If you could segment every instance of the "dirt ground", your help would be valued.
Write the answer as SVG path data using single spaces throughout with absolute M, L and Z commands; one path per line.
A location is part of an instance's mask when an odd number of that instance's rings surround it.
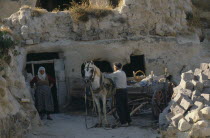
M 123 127 L 112 129 L 96 128 L 86 129 L 85 124 L 85 115 L 80 113 L 80 114 L 76 113 L 72 113 L 70 114 L 54 114 L 52 115 L 53 121 L 50 121 L 45 119 L 43 120 L 43 124 L 42 126 L 38 128 L 34 128 L 26 137 L 27 138 L 100 138 L 153 138 L 159 138 L 160 136 L 157 131 L 157 122 L 152 118 L 151 114 L 145 114 L 134 117 L 132 117 L 132 126 L 127 127 Z M 92 126 L 97 122 L 97 118 L 95 117 L 89 117 L 91 116 L 87 117 L 87 122 L 88 126 Z M 109 120 L 110 122 L 114 122 L 112 116 L 109 116 Z

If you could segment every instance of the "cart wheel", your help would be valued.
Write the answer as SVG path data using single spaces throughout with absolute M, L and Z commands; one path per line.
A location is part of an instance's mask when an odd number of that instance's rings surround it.
M 119 116 L 117 114 L 116 108 L 112 113 L 112 114 L 115 119 L 115 120 L 119 120 Z M 114 109 L 114 106 L 111 108 Z
M 166 106 L 166 96 L 164 91 L 162 90 L 157 90 L 159 91 L 155 91 L 152 98 L 152 110 L 153 116 L 156 120 L 157 119 L 159 118 L 159 114 L 163 111 Z

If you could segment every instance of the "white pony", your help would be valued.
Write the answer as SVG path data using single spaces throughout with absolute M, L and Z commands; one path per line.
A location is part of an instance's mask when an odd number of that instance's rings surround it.
M 106 125 L 108 125 L 108 123 L 106 113 L 106 98 L 110 97 L 114 95 L 116 90 L 114 84 L 112 80 L 108 79 L 103 77 L 103 75 L 98 67 L 96 67 L 92 61 L 90 62 L 85 63 L 84 72 L 84 78 L 86 82 L 90 84 L 91 94 L 92 92 L 93 100 L 95 101 L 97 108 L 99 117 L 99 121 L 98 125 L 101 126 L 102 124 L 102 116 L 101 112 L 100 99 L 102 100 L 103 108 L 104 120 Z

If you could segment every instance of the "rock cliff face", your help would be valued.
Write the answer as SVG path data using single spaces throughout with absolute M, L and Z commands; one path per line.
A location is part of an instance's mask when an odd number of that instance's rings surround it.
M 56 41 L 64 39 L 77 40 L 75 41 L 86 40 L 96 40 L 113 39 L 117 39 L 126 37 L 151 35 L 168 36 L 176 36 L 182 33 L 188 32 L 188 28 L 186 18 L 186 11 L 191 11 L 191 3 L 189 0 L 179 1 L 170 1 L 166 0 L 162 1 L 158 0 L 154 1 L 146 0 L 125 0 L 120 6 L 111 11 L 106 17 L 102 18 L 96 18 L 90 17 L 87 22 L 76 22 L 72 17 L 73 15 L 67 11 L 61 12 L 48 12 L 43 10 L 39 10 L 26 7 L 21 8 L 20 10 L 5 21 L 7 25 L 13 27 L 16 33 L 21 33 L 24 40 L 31 39 L 39 39 L 42 41 Z
M 194 64 L 207 60 L 207 58 L 202 59 L 200 54 L 202 49 L 198 35 L 193 33 L 190 33 L 186 18 L 186 12 L 190 12 L 192 9 L 191 0 L 185 0 L 184 1 L 178 0 L 174 1 L 164 0 L 157 0 L 153 1 L 147 0 L 123 0 L 119 6 L 114 9 L 110 10 L 106 16 L 101 17 L 98 15 L 87 14 L 89 20 L 83 21 L 76 21 L 74 18 L 74 14 L 68 10 L 55 12 L 47 12 L 45 9 L 33 8 L 26 6 L 22 7 L 20 10 L 9 17 L 3 20 L 4 24 L 10 27 L 14 33 L 21 37 L 22 53 L 22 61 L 19 62 L 20 68 L 23 69 L 26 61 L 26 56 L 28 53 L 53 52 L 60 52 L 64 55 L 66 67 L 64 71 L 69 72 L 65 75 L 72 79 L 72 83 L 76 79 L 81 79 L 81 67 L 82 63 L 88 60 L 97 60 L 95 59 L 105 60 L 111 63 L 118 61 L 124 64 L 130 62 L 130 55 L 145 55 L 146 74 L 152 70 L 158 75 L 162 73 L 165 67 L 169 68 L 171 73 L 176 81 L 179 81 L 179 73 L 190 68 L 195 68 Z
M 171 72 L 174 76 L 176 80 L 179 80 L 178 74 L 189 67 L 194 67 L 193 63 L 200 63 L 200 52 L 203 47 L 199 47 L 200 43 L 197 34 L 190 33 L 186 18 L 186 12 L 190 12 L 192 9 L 192 5 L 190 0 L 181 1 L 181 0 L 174 1 L 164 0 L 163 1 L 157 0 L 153 1 L 147 0 L 123 0 L 121 4 L 104 17 L 93 17 L 92 15 L 88 15 L 88 20 L 84 22 L 80 21 L 75 21 L 73 13 L 68 11 L 48 12 L 44 9 L 32 8 L 25 6 L 8 18 L 4 20 L 5 25 L 9 26 L 15 33 L 21 35 L 22 45 L 26 45 L 25 50 L 26 50 L 25 54 L 32 52 L 51 51 L 55 52 L 60 51 L 67 55 L 65 60 L 69 62 L 71 67 L 65 70 L 72 70 L 74 66 L 76 71 L 69 75 L 80 77 L 80 65 L 86 60 L 105 59 L 112 63 L 115 59 L 124 63 L 128 63 L 131 54 L 145 54 L 146 67 L 148 72 L 151 70 L 156 70 L 157 74 L 162 72 L 163 68 L 166 67 L 171 68 Z M 107 52 L 111 52 L 115 46 L 119 45 L 119 48 L 128 50 L 127 54 L 123 55 L 121 51 L 114 51 L 115 54 L 119 53 L 120 57 L 116 59 L 112 58 L 106 56 L 113 56 L 113 54 L 107 55 L 108 54 L 98 55 L 98 51 L 103 51 L 105 42 L 107 46 L 110 45 Z M 69 60 L 76 57 L 75 53 L 71 53 L 71 48 L 82 51 L 88 47 L 83 47 L 83 45 L 92 45 L 91 48 L 98 44 L 98 48 L 92 50 L 93 55 L 86 53 L 75 61 Z M 51 46 L 52 42 L 56 42 L 57 46 Z M 191 34 L 187 36 L 183 36 L 183 34 Z M 104 41 L 104 43 L 100 43 L 96 41 Z M 165 52 L 170 48 L 171 52 Z M 36 47 L 42 47 L 41 49 L 37 49 Z M 179 62 L 181 59 L 183 62 Z M 169 48 L 164 48 L 165 46 Z
M 6 138 L 23 137 L 23 134 L 27 132 L 32 126 L 36 126 L 40 124 L 38 114 L 34 106 L 34 103 L 31 97 L 29 90 L 26 88 L 25 79 L 20 71 L 18 67 L 17 62 L 12 54 L 10 54 L 11 58 L 11 60 L 10 64 L 6 63 L 4 60 L 0 60 L 1 67 L 0 76 L 0 137 L 2 138 Z

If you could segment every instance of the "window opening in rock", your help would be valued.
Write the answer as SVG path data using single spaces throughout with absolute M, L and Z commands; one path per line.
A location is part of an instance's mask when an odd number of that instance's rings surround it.
M 34 76 L 36 76 L 38 72 L 39 67 L 41 66 L 45 67 L 46 71 L 47 74 L 56 79 L 55 70 L 54 59 L 58 59 L 59 58 L 59 54 L 57 53 L 30 53 L 32 54 L 28 54 L 27 57 L 26 71 Z M 58 112 L 59 110 L 58 101 L 57 92 L 57 88 L 55 84 L 51 89 L 53 98 L 54 106 L 54 112 Z
M 135 72 L 139 70 L 143 71 L 144 73 L 145 71 L 145 64 L 144 55 L 137 55 L 133 56 L 130 56 L 130 63 L 123 66 L 123 70 L 124 70 L 128 78 L 129 77 L 133 77 L 133 71 L 135 71 Z
M 123 0 L 110 0 L 110 4 L 115 8 L 121 5 L 121 4 Z
M 53 11 L 55 9 L 63 10 L 65 9 L 69 9 L 67 8 L 71 7 L 71 2 L 73 2 L 73 1 L 79 4 L 83 1 L 85 0 L 38 0 L 36 6 L 37 7 L 43 8 L 49 11 Z
M 93 61 L 96 66 L 102 71 L 100 72 L 105 72 L 109 73 L 113 72 L 113 70 L 110 63 L 106 61 Z
M 203 35 L 202 34 L 199 38 L 201 43 L 202 42 L 205 40 L 205 36 Z

